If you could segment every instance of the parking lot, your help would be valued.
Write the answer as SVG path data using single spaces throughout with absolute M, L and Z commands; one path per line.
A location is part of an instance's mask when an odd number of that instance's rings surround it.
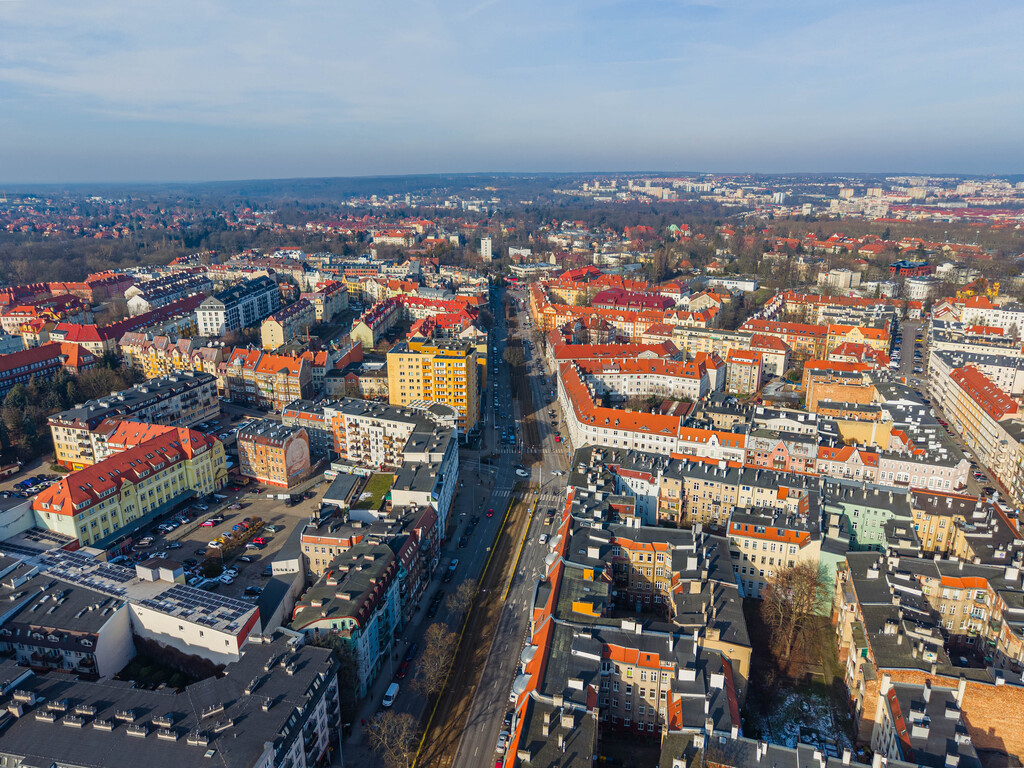
M 178 524 L 172 531 L 160 532 L 157 525 L 145 533 L 151 541 L 147 546 L 136 545 L 131 554 L 132 561 L 155 557 L 163 557 L 182 563 L 186 568 L 186 578 L 190 584 L 236 598 L 256 600 L 269 573 L 267 569 L 289 539 L 297 539 L 297 528 L 301 528 L 309 518 L 327 484 L 322 483 L 310 498 L 292 506 L 275 496 L 282 490 L 257 486 L 228 486 L 217 495 L 225 497 L 210 504 L 193 504 L 188 508 L 189 522 Z M 252 525 L 256 518 L 261 522 L 250 538 L 253 547 L 235 549 L 225 554 L 222 548 L 211 545 L 217 538 L 231 535 L 235 526 Z M 295 556 L 298 550 L 297 546 L 289 549 L 288 556 Z M 222 567 L 229 576 L 223 580 L 219 576 Z M 257 544 L 252 540 L 260 538 L 266 543 Z

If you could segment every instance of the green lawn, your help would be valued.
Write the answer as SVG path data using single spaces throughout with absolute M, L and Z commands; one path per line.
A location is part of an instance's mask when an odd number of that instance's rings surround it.
M 385 496 L 391 488 L 394 479 L 394 475 L 390 473 L 374 473 L 368 480 L 361 493 L 360 498 L 353 506 L 359 509 L 378 509 L 382 506 Z

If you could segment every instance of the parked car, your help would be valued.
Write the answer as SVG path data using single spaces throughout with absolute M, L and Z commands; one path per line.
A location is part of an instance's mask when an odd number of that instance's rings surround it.
M 235 578 L 228 574 L 222 574 L 219 578 L 222 583 L 229 585 L 233 583 L 234 579 Z
M 248 542 L 245 546 L 245 550 L 251 550 L 258 551 L 264 549 L 265 545 L 254 542 Z
M 395 676 L 399 679 L 404 679 L 408 672 L 411 665 L 409 661 L 403 661 L 396 672 Z
M 284 529 L 282 526 L 274 525 L 268 525 L 263 528 L 267 531 L 273 533 L 279 532 Z
M 249 563 L 255 562 L 256 558 L 250 555 L 243 555 L 238 558 L 238 562 Z

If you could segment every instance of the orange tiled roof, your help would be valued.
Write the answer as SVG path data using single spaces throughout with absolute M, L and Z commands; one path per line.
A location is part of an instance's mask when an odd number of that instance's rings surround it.
M 970 398 L 976 402 L 988 416 L 998 421 L 1019 412 L 1019 405 L 996 385 L 975 366 L 966 366 L 954 370 L 950 376 Z

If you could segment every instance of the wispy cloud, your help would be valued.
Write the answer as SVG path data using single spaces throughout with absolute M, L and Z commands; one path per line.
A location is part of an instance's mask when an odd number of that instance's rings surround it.
M 254 0 L 244 5 L 223 0 L 92 0 L 0 0 L 0 128 L 8 140 L 0 144 L 0 177 L 59 176 L 69 165 L 50 159 L 59 154 L 78 158 L 75 171 L 98 178 L 135 173 L 150 179 L 170 171 L 210 177 L 266 174 L 260 169 L 299 168 L 328 173 L 558 167 L 559 156 L 577 165 L 670 167 L 724 162 L 780 168 L 833 159 L 837 168 L 875 156 L 881 166 L 899 163 L 903 146 L 924 147 L 948 168 L 981 157 L 971 145 L 982 133 L 991 146 L 1004 147 L 1008 170 L 1022 167 L 1024 155 L 1013 135 L 1024 121 L 1024 51 L 1015 38 L 1024 24 L 1024 5 L 993 0 L 839 4 L 812 0 L 654 0 L 646 4 L 623 0 L 490 0 L 391 0 L 362 4 L 307 0 Z

